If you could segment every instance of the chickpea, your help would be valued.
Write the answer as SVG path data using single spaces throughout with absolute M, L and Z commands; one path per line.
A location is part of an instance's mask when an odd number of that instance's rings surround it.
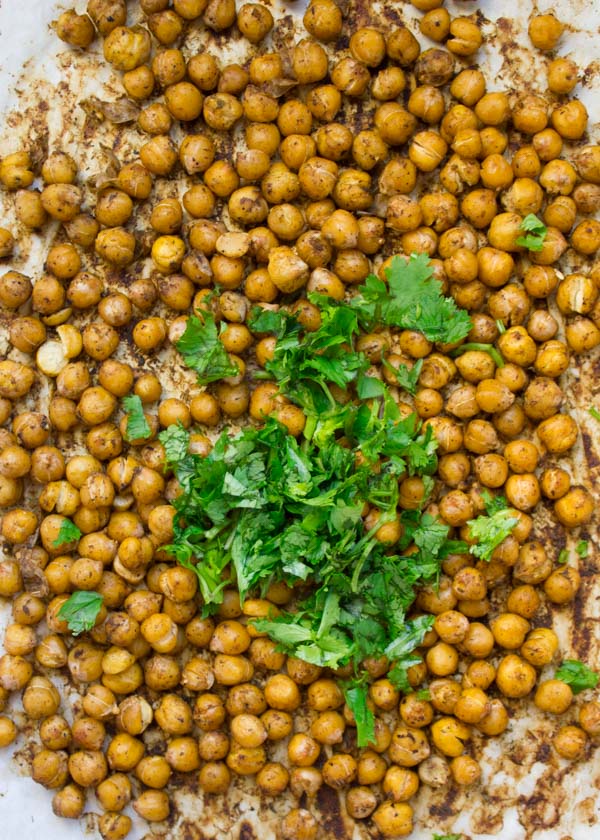
M 68 764 L 69 758 L 67 753 L 61 750 L 56 751 L 47 749 L 43 749 L 33 757 L 31 774 L 34 781 L 49 789 L 55 789 L 63 787 L 66 783 L 68 779 L 69 769 Z
M 35 178 L 32 168 L 32 161 L 28 152 L 22 151 L 5 156 L 0 163 L 0 182 L 9 190 L 13 191 L 21 189 L 25 189 L 32 185 Z
M 592 517 L 594 506 L 591 496 L 583 487 L 576 487 L 571 489 L 563 496 L 554 503 L 554 511 L 559 521 L 567 528 L 574 528 L 586 523 Z
M 105 59 L 117 70 L 130 71 L 147 62 L 151 51 L 151 39 L 147 30 L 140 28 L 135 30 L 124 26 L 116 26 L 105 39 L 103 48 Z
M 379 832 L 385 837 L 400 837 L 409 835 L 413 829 L 413 811 L 410 805 L 404 802 L 384 802 L 373 812 L 372 818 Z
M 325 42 L 329 42 L 335 40 L 341 32 L 342 26 L 342 14 L 340 8 L 331 0 L 311 0 L 303 17 L 303 23 L 306 30 L 316 39 Z
M 95 30 L 91 20 L 87 15 L 78 15 L 73 9 L 63 12 L 53 24 L 56 33 L 60 39 L 72 46 L 85 49 L 91 44 L 95 37 Z
M 170 809 L 170 805 L 168 795 L 162 790 L 153 790 L 149 789 L 142 792 L 133 802 L 133 807 L 140 817 L 150 822 L 161 822 L 169 817 Z
M 530 38 L 534 46 L 541 50 L 553 50 L 556 46 L 564 30 L 564 26 L 553 14 L 549 14 L 537 15 L 532 18 L 529 25 L 528 32 Z
M 586 734 L 593 738 L 597 737 L 600 726 L 600 710 L 597 701 L 588 701 L 580 707 L 578 715 L 578 722 Z
M 586 733 L 577 726 L 568 725 L 560 728 L 554 737 L 552 743 L 557 753 L 563 758 L 570 760 L 576 760 L 584 756 L 588 741 Z

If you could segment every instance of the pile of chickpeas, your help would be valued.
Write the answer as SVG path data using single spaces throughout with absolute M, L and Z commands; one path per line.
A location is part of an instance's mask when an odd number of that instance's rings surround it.
M 452 18 L 440 0 L 414 0 L 425 48 L 407 27 L 375 16 L 370 26 L 355 27 L 333 0 L 311 0 L 303 17 L 305 32 L 284 44 L 267 5 L 220 0 L 143 0 L 135 11 L 122 0 L 89 0 L 86 14 L 66 10 L 54 24 L 57 35 L 77 50 L 100 38 L 105 59 L 119 74 L 133 114 L 134 153 L 96 185 L 82 182 L 74 156 L 55 148 L 39 167 L 25 147 L 0 159 L 0 183 L 14 206 L 14 227 L 0 230 L 0 305 L 8 321 L 9 353 L 0 363 L 0 485 L 1 529 L 0 596 L 13 600 L 0 663 L 0 711 L 17 695 L 39 735 L 30 775 L 52 792 L 55 814 L 78 819 L 92 790 L 103 811 L 97 826 L 104 840 L 124 839 L 131 827 L 128 804 L 147 822 L 169 818 L 172 774 L 193 773 L 204 796 L 226 795 L 234 775 L 253 776 L 262 795 L 297 801 L 278 826 L 282 840 L 325 838 L 312 806 L 323 784 L 343 795 L 348 816 L 371 822 L 383 837 L 406 837 L 413 828 L 411 801 L 421 786 L 474 785 L 482 770 L 470 743 L 474 733 L 497 736 L 507 728 L 514 701 L 531 695 L 541 713 L 570 716 L 555 732 L 552 746 L 564 760 L 586 757 L 600 733 L 600 704 L 585 693 L 574 711 L 572 688 L 539 672 L 561 662 L 557 634 L 538 620 L 541 606 L 570 604 L 581 585 L 576 562 L 558 563 L 557 549 L 535 538 L 533 514 L 540 501 L 569 532 L 589 523 L 595 506 L 589 490 L 574 483 L 567 460 L 580 435 L 560 382 L 573 358 L 600 345 L 600 223 L 589 216 L 600 208 L 600 146 L 586 144 L 587 111 L 575 95 L 578 66 L 555 52 L 565 28 L 551 13 L 530 18 L 532 46 L 546 52 L 547 84 L 540 93 L 493 90 L 475 62 L 484 40 L 475 15 Z M 308 332 L 319 327 L 320 313 L 305 295 L 315 291 L 341 301 L 373 271 L 382 277 L 392 254 L 428 253 L 443 290 L 473 317 L 468 343 L 495 345 L 505 362 L 500 368 L 484 347 L 452 356 L 453 347 L 435 346 L 416 330 L 377 329 L 356 341 L 372 365 L 369 374 L 385 378 L 405 415 L 415 411 L 440 442 L 436 488 L 428 508 L 468 542 L 468 521 L 484 512 L 484 491 L 504 494 L 519 522 L 486 563 L 466 553 L 447 557 L 439 585 L 421 588 L 415 608 L 436 618 L 422 645 L 423 662 L 408 671 L 413 692 L 402 696 L 387 677 L 387 660 L 366 660 L 376 737 L 367 749 L 357 749 L 354 720 L 340 686 L 350 668 L 333 673 L 284 655 L 250 621 L 293 603 L 293 590 L 281 583 L 241 605 L 237 591 L 228 588 L 216 616 L 203 618 L 196 577 L 160 549 L 172 539 L 177 482 L 166 468 L 158 432 L 176 422 L 191 430 L 190 451 L 206 456 L 216 432 L 229 423 L 259 423 L 272 414 L 298 437 L 307 418 L 269 382 L 254 385 L 251 373 L 273 357 L 275 338 L 253 333 L 246 323 L 251 308 L 287 306 Z M 160 364 L 183 364 L 167 351 L 183 334 L 188 316 L 211 311 L 222 326 L 220 339 L 240 372 L 213 385 L 167 394 Z M 43 266 L 31 277 L 9 267 L 19 235 L 46 230 L 52 222 L 61 224 Z M 104 600 L 93 631 L 75 639 L 58 612 L 75 590 L 98 591 Z M 248 42 L 248 61 L 222 65 L 217 47 L 191 51 L 187 35 L 203 30 Z M 152 435 L 128 442 L 122 397 L 140 397 Z M 516 242 L 527 214 L 536 214 L 548 228 L 541 251 L 527 251 Z M 420 476 L 400 478 L 400 511 L 420 508 L 425 492 Z M 423 361 L 415 398 L 398 389 L 393 367 Z M 72 718 L 53 680 L 65 674 L 79 695 Z M 9 714 L 0 715 L 0 747 L 13 743 L 19 732 Z M 79 542 L 55 544 L 66 517 L 82 531 Z M 384 543 L 398 539 L 399 519 L 376 532 Z M 365 510 L 365 527 L 376 527 L 379 510 Z M 563 255 L 579 267 L 569 273 L 560 268 Z M 340 402 L 352 396 L 332 387 Z

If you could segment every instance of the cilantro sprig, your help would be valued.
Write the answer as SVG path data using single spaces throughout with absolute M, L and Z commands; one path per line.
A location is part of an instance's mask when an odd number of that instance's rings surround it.
M 514 512 L 509 509 L 505 499 L 500 496 L 493 498 L 487 492 L 484 497 L 487 516 L 482 515 L 473 520 L 468 521 L 470 535 L 476 542 L 468 548 L 470 553 L 482 560 L 490 560 L 494 551 L 512 531 L 519 521 Z
M 520 228 L 524 233 L 524 236 L 519 236 L 516 240 L 516 244 L 526 248 L 531 251 L 541 251 L 547 234 L 547 228 L 541 220 L 534 214 L 527 214 L 521 223 Z
M 458 308 L 452 298 L 443 296 L 440 282 L 434 277 L 433 270 L 427 254 L 412 254 L 408 260 L 399 256 L 394 257 L 385 271 L 387 283 L 374 275 L 369 275 L 349 304 L 356 313 L 360 324 L 364 329 L 371 329 L 375 324 L 415 330 L 423 333 L 430 341 L 452 344 L 464 339 L 473 326 L 467 312 Z
M 81 538 L 82 534 L 81 530 L 69 519 L 64 517 L 61 523 L 57 537 L 52 543 L 52 548 L 58 548 L 69 545 L 76 542 Z
M 94 626 L 103 603 L 103 596 L 93 591 L 75 591 L 61 607 L 58 613 L 58 617 L 62 620 L 67 621 L 68 626 L 73 635 L 79 635 L 84 632 L 91 630 Z
M 196 371 L 199 384 L 207 384 L 229 376 L 236 376 L 239 372 L 237 365 L 231 360 L 220 339 L 214 316 L 207 312 L 202 314 L 202 320 L 194 314 L 188 318 L 185 331 L 181 337 L 176 343 L 177 350 L 182 354 L 185 364 L 190 368 Z
M 123 399 L 122 403 L 126 413 L 126 427 L 125 436 L 127 441 L 142 440 L 149 438 L 152 432 L 144 413 L 143 404 L 140 397 L 136 395 L 129 395 Z
M 600 676 L 579 660 L 568 659 L 564 660 L 562 664 L 555 674 L 555 678 L 564 682 L 570 686 L 574 694 L 578 694 L 583 691 L 590 688 L 595 688 L 600 680 Z

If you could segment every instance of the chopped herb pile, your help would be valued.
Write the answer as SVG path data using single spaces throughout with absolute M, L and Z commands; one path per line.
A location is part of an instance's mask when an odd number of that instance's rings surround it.
M 123 399 L 123 406 L 126 412 L 126 430 L 125 435 L 127 440 L 130 441 L 149 438 L 152 432 L 144 414 L 143 405 L 140 397 L 136 395 L 131 395 Z
M 539 218 L 533 214 L 528 214 L 523 220 L 520 226 L 520 230 L 524 231 L 525 236 L 519 236 L 516 240 L 516 244 L 526 248 L 532 251 L 541 251 L 547 234 L 547 228 Z
M 594 672 L 586 665 L 578 660 L 564 660 L 562 664 L 555 674 L 555 678 L 564 682 L 570 686 L 574 694 L 578 694 L 586 689 L 595 688 L 600 680 L 600 676 Z
M 272 333 L 277 337 L 274 354 L 257 377 L 275 380 L 281 393 L 303 409 L 307 419 L 301 443 L 273 418 L 267 418 L 262 428 L 247 428 L 232 437 L 225 431 L 205 458 L 188 452 L 189 433 L 179 424 L 160 433 L 167 460 L 183 491 L 173 503 L 177 511 L 173 541 L 165 550 L 197 575 L 206 613 L 217 609 L 226 586 L 236 584 L 243 599 L 279 580 L 294 586 L 297 597 L 291 609 L 256 620 L 256 628 L 276 641 L 280 649 L 310 663 L 335 668 L 352 663 L 356 677 L 345 684 L 345 697 L 356 719 L 358 743 L 364 746 L 373 739 L 373 716 L 367 706 L 368 683 L 359 665 L 367 657 L 386 656 L 392 664 L 389 677 L 402 691 L 410 691 L 408 668 L 422 660 L 414 652 L 433 623 L 433 616 L 409 617 L 417 585 L 438 580 L 442 560 L 453 552 L 466 552 L 469 546 L 451 539 L 450 528 L 424 510 L 434 485 L 437 444 L 429 427 L 425 431 L 416 415 L 403 416 L 386 383 L 368 374 L 370 362 L 354 345 L 359 332 L 381 325 L 418 330 L 434 342 L 455 343 L 465 338 L 471 327 L 470 317 L 442 294 L 426 255 L 412 256 L 409 261 L 394 257 L 387 272 L 387 283 L 371 275 L 349 303 L 333 301 L 320 295 L 310 295 L 322 315 L 319 329 L 304 333 L 298 320 L 286 311 L 254 310 L 248 326 L 256 333 Z M 235 372 L 220 342 L 213 317 L 205 316 L 203 322 L 192 316 L 178 346 L 186 362 L 197 371 L 201 382 L 211 382 Z M 479 544 L 470 548 L 475 555 L 488 557 L 517 521 L 504 508 L 473 521 L 471 531 Z M 407 475 L 422 477 L 424 495 L 419 510 L 399 510 L 399 481 Z M 399 387 L 414 394 L 421 364 L 393 370 Z M 378 518 L 369 530 L 362 519 L 366 506 L 378 510 Z M 389 542 L 378 540 L 375 533 L 384 525 L 391 525 Z M 346 391 L 350 398 L 344 405 L 335 399 L 333 385 Z
M 93 628 L 103 603 L 103 596 L 93 591 L 75 591 L 62 606 L 58 613 L 58 617 L 62 620 L 67 621 L 69 629 L 74 635 L 78 635 Z

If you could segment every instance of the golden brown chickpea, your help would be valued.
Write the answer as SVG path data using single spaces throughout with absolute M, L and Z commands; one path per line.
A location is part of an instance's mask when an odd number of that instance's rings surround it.
M 32 291 L 32 285 L 30 279 L 24 275 L 14 271 L 9 271 L 0 278 L 0 301 L 3 306 L 9 309 L 17 309 L 27 302 L 31 295 Z
M 46 339 L 46 330 L 43 324 L 39 319 L 29 316 L 25 316 L 20 318 L 15 318 L 11 323 L 9 327 L 9 337 L 12 344 L 20 351 L 26 353 L 31 353 L 43 344 Z
M 67 722 L 61 715 L 54 715 L 44 719 L 40 725 L 40 738 L 44 747 L 50 750 L 62 750 L 67 748 L 71 740 L 71 732 Z
M 456 757 L 462 754 L 465 742 L 470 739 L 471 733 L 470 728 L 463 723 L 453 718 L 448 717 L 444 717 L 432 723 L 431 734 L 434 745 L 446 756 Z
M 113 188 L 108 188 L 100 193 L 96 203 L 95 214 L 97 220 L 100 224 L 111 227 L 123 225 L 128 221 L 132 214 L 133 210 L 133 202 L 129 195 L 121 190 Z
M 587 747 L 588 739 L 585 732 L 577 726 L 568 725 L 560 728 L 554 737 L 552 743 L 557 753 L 563 758 L 570 760 L 577 760 L 583 756 Z
M 553 50 L 556 46 L 564 30 L 564 26 L 553 14 L 549 13 L 548 14 L 536 15 L 532 18 L 529 24 L 528 31 L 529 36 L 534 46 L 539 49 L 544 51 Z
M 573 99 L 568 102 L 558 106 L 552 111 L 551 120 L 553 126 L 560 136 L 568 140 L 579 140 L 583 135 L 587 127 L 588 115 L 586 108 L 579 100 Z
M 587 735 L 595 739 L 598 735 L 600 730 L 600 708 L 598 702 L 593 700 L 585 703 L 579 708 L 578 715 L 578 722 Z
M 149 789 L 142 792 L 133 802 L 133 807 L 140 817 L 149 822 L 161 822 L 168 818 L 170 811 L 170 805 L 168 795 L 162 790 L 153 790 Z
M 580 576 L 577 570 L 573 567 L 569 566 L 554 571 L 544 582 L 544 590 L 548 598 L 552 603 L 561 604 L 567 603 L 575 598 L 581 582 Z
M 59 17 L 52 25 L 60 39 L 71 46 L 85 49 L 91 44 L 95 37 L 95 30 L 92 22 L 87 15 L 78 15 L 75 10 L 71 9 L 62 13 Z
M 257 44 L 273 29 L 274 21 L 271 12 L 265 7 L 257 3 L 245 3 L 239 10 L 237 17 L 237 24 L 240 31 L 252 44 Z
M 341 32 L 342 26 L 342 14 L 338 5 L 332 0 L 311 0 L 305 13 L 303 19 L 303 23 L 306 30 L 316 39 L 325 42 L 329 42 L 335 40 Z
M 47 749 L 43 749 L 33 757 L 31 774 L 34 781 L 49 789 L 54 789 L 63 787 L 66 783 L 68 779 L 69 770 L 68 763 L 69 758 L 67 753 L 61 750 L 56 751 Z
M 483 42 L 483 37 L 476 23 L 466 17 L 458 17 L 451 20 L 449 28 L 451 37 L 446 43 L 447 48 L 454 54 L 462 56 L 471 56 L 477 51 Z
M 81 750 L 71 754 L 68 761 L 69 772 L 74 782 L 82 787 L 95 786 L 99 784 L 106 778 L 108 770 L 106 760 L 104 755 L 101 751 Z

